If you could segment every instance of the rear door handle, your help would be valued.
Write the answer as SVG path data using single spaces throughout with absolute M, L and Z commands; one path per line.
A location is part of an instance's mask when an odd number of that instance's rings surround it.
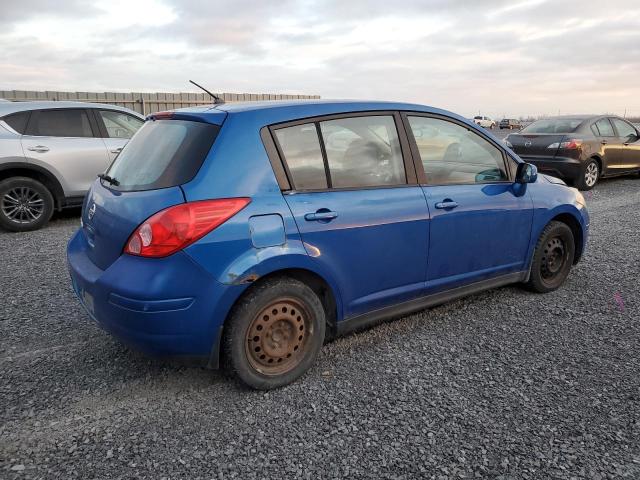
M 309 213 L 305 214 L 304 218 L 308 221 L 326 221 L 331 220 L 337 218 L 338 214 L 332 211 L 318 211 L 314 213 Z
M 601 143 L 602 145 L 606 145 L 609 143 L 605 140 L 602 140 Z
M 118 154 L 122 151 L 122 147 L 109 151 L 113 154 Z
M 45 146 L 39 145 L 36 146 L 27 148 L 30 151 L 41 153 L 44 153 L 49 151 L 49 148 Z
M 457 207 L 458 203 L 449 199 L 445 199 L 443 202 L 439 202 L 435 204 L 435 208 L 440 209 L 452 209 Z

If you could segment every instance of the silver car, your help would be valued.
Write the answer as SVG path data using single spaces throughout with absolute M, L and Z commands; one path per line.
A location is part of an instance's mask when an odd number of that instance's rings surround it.
M 117 106 L 79 102 L 37 101 L 33 102 L 0 102 L 0 227 L 13 231 L 24 231 L 38 229 L 46 224 L 55 210 L 80 205 L 93 180 L 106 169 L 131 137 L 143 125 L 144 117 L 133 111 Z

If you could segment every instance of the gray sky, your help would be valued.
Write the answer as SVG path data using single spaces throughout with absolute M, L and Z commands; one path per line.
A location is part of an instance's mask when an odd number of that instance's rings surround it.
M 318 94 L 325 98 L 362 98 L 409 101 L 442 107 L 468 116 L 480 112 L 491 116 L 539 114 L 613 112 L 640 115 L 640 0 L 397 0 L 273 1 L 241 0 L 117 0 L 93 2 L 74 0 L 4 0 L 0 10 L 0 89 L 94 91 L 196 91 L 186 81 L 191 78 L 217 92 L 294 93 Z

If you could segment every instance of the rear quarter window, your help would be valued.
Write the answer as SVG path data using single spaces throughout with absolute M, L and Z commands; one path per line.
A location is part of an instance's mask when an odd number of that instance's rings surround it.
M 122 191 L 138 191 L 172 187 L 186 183 L 194 178 L 202 165 L 216 138 L 220 127 L 212 124 L 181 120 L 157 120 L 146 122 L 140 130 L 135 134 L 115 160 L 107 172 L 108 175 L 118 181 L 119 185 L 110 185 L 110 188 Z
M 27 112 L 19 112 L 7 115 L 1 119 L 15 131 L 20 134 L 24 134 L 26 130 L 27 123 L 29 118 L 30 112 L 26 111 Z

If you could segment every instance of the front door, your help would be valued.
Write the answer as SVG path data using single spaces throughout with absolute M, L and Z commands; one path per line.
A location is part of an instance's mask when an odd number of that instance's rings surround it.
M 431 217 L 426 289 L 431 293 L 511 273 L 521 272 L 526 269 L 533 214 L 532 200 L 526 193 L 514 188 L 511 170 L 506 154 L 496 144 L 462 124 L 441 117 L 423 116 L 408 114 L 407 121 L 412 138 L 415 155 L 421 159 L 423 170 L 420 174 Z M 422 142 L 421 138 L 427 130 L 431 133 L 429 142 Z M 414 131 L 421 133 L 415 138 Z
M 423 190 L 413 181 L 407 180 L 408 147 L 401 148 L 397 128 L 398 116 L 390 113 L 334 117 L 315 122 L 281 127 L 274 130 L 274 137 L 285 162 L 293 188 L 284 196 L 294 216 L 307 252 L 326 270 L 334 273 L 341 292 L 344 318 L 421 296 L 424 288 L 429 230 L 429 217 Z
M 618 138 L 622 141 L 623 147 L 623 159 L 621 163 L 621 170 L 630 171 L 640 169 L 640 137 L 635 127 L 630 124 L 629 123 L 618 118 L 612 118 L 612 122 L 616 130 Z
M 144 123 L 141 119 L 121 111 L 96 109 L 94 111 L 96 115 L 96 119 L 100 128 L 110 162 L 114 160 L 131 138 Z

